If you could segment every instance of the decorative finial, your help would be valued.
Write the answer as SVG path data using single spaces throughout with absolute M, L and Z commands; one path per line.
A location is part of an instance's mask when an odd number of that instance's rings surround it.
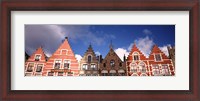
M 112 39 L 109 47 L 111 50 L 113 48 L 112 41 Z

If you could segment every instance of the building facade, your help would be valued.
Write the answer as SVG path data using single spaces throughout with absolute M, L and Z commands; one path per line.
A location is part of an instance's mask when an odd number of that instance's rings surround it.
M 159 49 L 157 45 L 154 45 L 148 58 L 144 56 L 144 54 L 139 50 L 135 44 L 134 44 L 130 53 L 127 59 L 127 63 L 128 73 L 129 76 L 171 76 L 175 75 L 175 69 L 172 61 L 173 60 L 168 57 Z
M 68 40 L 67 36 L 65 39 L 59 47 L 52 55 L 48 60 L 46 63 L 46 65 L 43 71 L 43 76 L 78 76 L 79 74 L 79 67 L 77 59 L 76 59 L 72 49 L 71 48 L 68 41 Z
M 89 45 L 89 46 L 80 62 L 78 64 L 78 62 L 72 50 L 68 41 L 68 40 L 67 36 L 65 39 L 55 52 L 53 53 L 51 57 L 47 58 L 41 46 L 26 60 L 25 58 L 25 68 L 24 72 L 25 76 L 174 76 L 175 74 L 175 47 L 172 48 L 168 47 L 169 57 L 164 54 L 165 53 L 161 51 L 157 45 L 154 45 L 148 57 L 146 57 L 138 47 L 134 44 L 127 58 L 124 56 L 123 62 L 115 52 L 112 46 L 112 44 L 110 45 L 110 49 L 108 53 L 105 57 L 106 58 L 102 59 L 102 56 L 96 56 L 93 49 L 91 45 Z M 29 55 L 25 53 L 25 56 Z
M 169 58 L 172 59 L 172 61 L 175 68 L 175 47 L 169 47 L 168 45 L 167 50 L 168 48 Z
M 149 67 L 148 64 L 148 58 L 146 58 L 142 52 L 137 48 L 135 44 L 134 44 L 127 58 L 127 65 L 128 75 L 131 76 L 149 76 L 150 74 L 149 75 L 150 68 L 147 67 Z
M 83 57 L 80 61 L 79 65 L 80 69 L 79 74 L 81 76 L 98 76 L 99 74 L 98 67 L 99 69 L 99 61 L 98 61 L 94 52 L 91 45 L 89 45 L 89 46 Z
M 25 65 L 25 76 L 42 76 L 42 73 L 46 64 L 46 56 L 42 48 L 43 47 L 38 47 L 40 48 L 36 49 L 36 51 L 26 60 Z
M 123 62 L 114 51 L 112 47 L 113 46 L 111 46 L 109 51 L 105 58 L 103 59 L 101 65 L 100 63 L 99 75 L 102 76 L 126 76 L 127 74 L 126 66 L 126 62 L 125 61 Z

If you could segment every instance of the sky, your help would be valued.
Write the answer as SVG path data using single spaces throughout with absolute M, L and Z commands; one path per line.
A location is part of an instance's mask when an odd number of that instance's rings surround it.
M 105 57 L 109 51 L 109 47 L 111 43 L 115 51 L 122 60 L 123 60 L 123 55 L 128 56 L 133 44 L 135 43 L 137 47 L 141 50 L 146 57 L 148 57 L 150 52 L 151 52 L 152 46 L 156 44 L 168 57 L 167 46 L 175 46 L 175 25 L 66 25 L 44 24 L 36 25 L 30 24 L 32 25 L 25 25 L 25 50 L 30 56 L 38 47 L 42 46 L 47 56 L 51 56 L 57 49 L 65 38 L 66 37 L 68 37 L 68 40 L 73 51 L 78 61 L 79 60 L 81 59 L 91 43 L 92 46 L 94 51 L 97 55 L 101 55 Z

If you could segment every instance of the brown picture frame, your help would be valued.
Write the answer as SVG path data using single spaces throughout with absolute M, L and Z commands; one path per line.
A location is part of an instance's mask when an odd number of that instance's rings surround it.
M 159 101 L 164 100 L 169 101 L 200 101 L 200 79 L 199 53 L 199 25 L 199 21 L 200 15 L 199 10 L 200 0 L 83 0 L 35 0 L 2 0 L 1 3 L 1 38 L 1 67 L 0 71 L 1 87 L 0 92 L 1 96 L 1 100 L 42 100 L 40 101 L 48 100 L 67 100 L 72 101 L 79 100 L 97 100 L 101 101 L 110 100 L 116 101 L 120 100 L 125 101 L 129 100 L 146 101 Z M 11 11 L 98 11 L 159 11 L 189 11 L 190 15 L 189 24 L 190 28 L 189 39 L 190 40 L 189 45 L 190 50 L 189 51 L 189 90 L 127 90 L 129 91 L 123 90 L 66 90 L 62 91 L 58 90 L 11 90 L 11 56 L 11 49 L 12 51 L 11 42 Z

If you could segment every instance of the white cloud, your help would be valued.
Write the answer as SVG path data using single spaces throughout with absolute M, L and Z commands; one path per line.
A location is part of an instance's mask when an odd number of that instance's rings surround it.
M 106 44 L 104 40 L 116 38 L 115 37 L 115 36 L 111 34 L 110 35 L 102 34 L 98 34 L 104 36 L 98 36 L 90 31 L 91 29 L 91 27 L 86 25 L 85 26 L 67 25 L 44 25 L 40 24 L 42 25 L 26 25 L 25 28 L 25 44 L 26 50 L 28 54 L 32 54 L 33 50 L 37 49 L 41 45 L 51 54 L 56 50 L 61 43 L 65 36 L 69 37 L 70 41 L 74 43 L 82 41 L 83 43 L 87 45 L 91 42 L 96 45 L 99 45 Z M 102 33 L 104 33 L 103 31 Z
M 82 58 L 82 56 L 78 54 L 75 54 L 75 56 L 78 61 L 79 63 Z
M 115 52 L 123 62 L 123 58 L 125 54 L 126 58 L 129 54 L 129 53 L 126 49 L 122 48 L 118 48 L 114 50 L 116 51 Z
M 149 35 L 153 33 L 149 30 L 147 29 L 144 29 L 143 32 L 144 34 Z
M 97 56 L 101 55 L 99 51 L 97 51 L 95 52 L 96 56 Z
M 150 39 L 147 35 L 145 38 L 141 38 L 137 39 L 134 41 L 136 44 L 138 48 L 138 50 L 139 48 L 141 52 L 147 57 L 148 57 L 154 44 L 153 39 Z M 133 45 L 132 43 L 131 45 Z
M 169 55 L 167 47 L 170 46 L 171 48 L 171 45 L 169 44 L 167 45 L 165 45 L 161 47 L 158 48 L 162 49 L 160 50 L 164 52 L 166 56 L 170 56 Z

